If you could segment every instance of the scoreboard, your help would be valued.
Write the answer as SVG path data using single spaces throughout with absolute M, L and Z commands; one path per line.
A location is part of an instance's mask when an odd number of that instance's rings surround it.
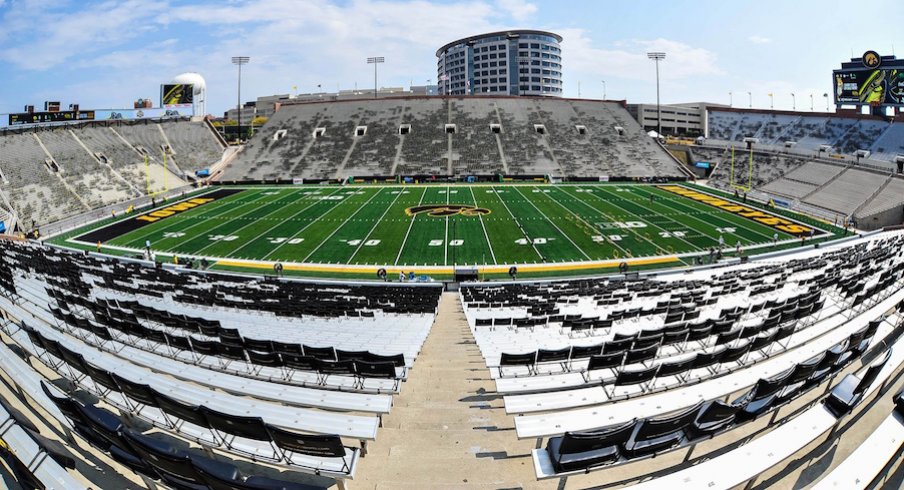
M 193 102 L 193 84 L 166 84 L 161 86 L 161 107 L 182 106 L 191 105 Z
M 83 121 L 95 120 L 95 111 L 59 111 L 57 112 L 42 112 L 20 113 L 13 113 L 9 114 L 8 122 L 9 126 L 58 122 Z
M 850 62 L 842 63 L 842 68 L 833 72 L 833 82 L 834 98 L 836 105 L 904 106 L 904 59 L 899 60 L 892 56 L 881 56 L 874 51 L 868 51 L 860 58 L 852 58 Z

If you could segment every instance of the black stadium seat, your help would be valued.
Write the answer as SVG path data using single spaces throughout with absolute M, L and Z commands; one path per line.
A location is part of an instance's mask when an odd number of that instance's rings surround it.
M 695 420 L 704 402 L 700 400 L 698 404 L 675 413 L 643 420 L 638 423 L 624 447 L 627 455 L 633 458 L 651 454 L 668 449 L 679 444 L 685 436 L 684 430 Z
M 687 427 L 686 432 L 689 439 L 696 439 L 702 437 L 710 437 L 732 425 L 735 420 L 737 414 L 743 407 L 742 405 L 728 404 L 718 400 L 706 403 L 700 410 L 693 422 Z
M 891 349 L 887 349 L 884 355 L 868 367 L 862 378 L 852 374 L 845 376 L 839 384 L 835 386 L 825 401 L 825 406 L 835 417 L 839 418 L 844 415 L 851 412 L 854 407 L 858 404 L 864 393 L 876 378 L 890 357 L 891 353 Z
M 568 432 L 563 436 L 549 438 L 546 449 L 549 454 L 556 472 L 564 472 L 587 469 L 591 467 L 612 463 L 618 460 L 621 454 L 620 447 L 624 445 L 632 433 L 636 424 L 635 419 L 622 424 L 592 431 Z

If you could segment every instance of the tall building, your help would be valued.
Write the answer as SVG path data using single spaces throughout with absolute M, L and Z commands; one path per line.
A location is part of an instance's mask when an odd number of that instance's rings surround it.
M 446 44 L 437 51 L 437 78 L 440 95 L 493 95 L 562 96 L 562 61 L 560 44 L 564 38 L 554 33 L 534 30 L 512 30 L 471 36 Z

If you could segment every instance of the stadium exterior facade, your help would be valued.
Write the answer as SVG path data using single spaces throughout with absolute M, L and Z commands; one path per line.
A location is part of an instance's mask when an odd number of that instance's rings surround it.
M 497 95 L 562 96 L 562 51 L 560 45 L 564 38 L 552 32 L 533 30 L 510 30 L 470 36 L 449 43 L 437 50 L 437 78 L 440 95 Z

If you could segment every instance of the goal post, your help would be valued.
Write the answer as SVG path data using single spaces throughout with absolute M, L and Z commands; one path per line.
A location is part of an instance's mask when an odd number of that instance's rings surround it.
M 748 149 L 747 170 L 747 181 L 745 186 L 743 183 L 743 177 L 740 177 L 740 181 L 736 175 L 736 171 L 737 163 L 735 151 L 735 147 L 731 146 L 730 176 L 729 183 L 731 188 L 745 192 L 749 192 L 752 188 L 753 158 L 753 151 L 752 147 Z

